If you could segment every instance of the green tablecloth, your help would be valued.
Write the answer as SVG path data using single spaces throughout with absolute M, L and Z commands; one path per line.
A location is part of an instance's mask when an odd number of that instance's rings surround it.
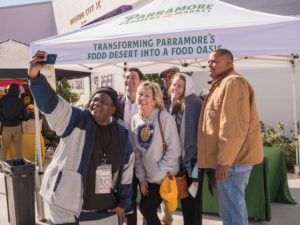
M 245 195 L 249 218 L 255 218 L 259 220 L 264 220 L 271 221 L 271 201 L 273 201 L 291 204 L 297 204 L 291 195 L 288 187 L 287 178 L 287 173 L 283 155 L 280 149 L 274 148 L 264 147 L 264 159 L 262 163 L 254 166 L 251 173 L 248 185 L 246 189 Z M 218 213 L 218 203 L 217 196 L 212 197 L 208 189 L 207 179 L 205 175 L 203 186 L 203 212 L 208 213 Z

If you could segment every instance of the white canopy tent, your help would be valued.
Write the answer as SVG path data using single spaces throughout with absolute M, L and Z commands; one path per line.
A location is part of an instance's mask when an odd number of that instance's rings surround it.
M 83 28 L 72 32 L 37 41 L 31 44 L 31 54 L 39 49 L 58 54 L 57 64 L 76 64 L 87 69 L 96 69 L 100 67 L 102 71 L 114 72 L 124 68 L 124 61 L 129 65 L 137 65 L 147 72 L 154 71 L 156 64 L 165 63 L 191 67 L 187 70 L 198 70 L 209 54 L 213 49 L 222 47 L 230 49 L 235 56 L 282 55 L 287 55 L 300 52 L 300 20 L 296 18 L 273 15 L 252 11 L 237 7 L 215 0 L 194 0 L 190 1 L 178 0 L 152 0 L 137 8 L 121 15 Z
M 246 59 L 250 64 L 258 59 L 264 60 L 264 65 L 285 65 L 289 63 L 293 69 L 294 85 L 295 89 L 295 70 L 300 50 L 300 19 L 275 15 L 252 11 L 215 0 L 150 0 L 143 5 L 119 16 L 85 27 L 75 31 L 34 42 L 30 46 L 32 55 L 39 49 L 58 54 L 56 67 L 78 69 L 113 73 L 122 71 L 133 66 L 141 68 L 146 73 L 160 71 L 171 65 L 177 66 L 183 71 L 194 71 L 201 70 L 206 64 L 207 58 L 211 51 L 218 48 L 226 48 L 232 51 L 237 60 Z M 297 134 L 296 97 L 296 90 L 294 91 L 294 114 L 295 130 Z M 299 166 L 298 149 L 296 159 Z

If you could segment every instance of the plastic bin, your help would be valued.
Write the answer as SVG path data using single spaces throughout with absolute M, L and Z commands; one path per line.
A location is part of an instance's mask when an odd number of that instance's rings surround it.
M 34 163 L 23 158 L 18 159 L 6 160 L 2 160 L 2 166 L 4 174 L 7 204 L 8 220 L 11 225 L 35 225 L 35 206 L 34 189 L 35 181 L 34 183 L 35 171 L 35 165 Z

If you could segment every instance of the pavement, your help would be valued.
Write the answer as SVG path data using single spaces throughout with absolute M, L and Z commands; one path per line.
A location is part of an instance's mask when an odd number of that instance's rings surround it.
M 261 221 L 249 220 L 249 225 L 300 225 L 300 178 L 295 178 L 292 174 L 288 174 L 288 182 L 291 193 L 294 199 L 299 204 L 293 205 L 281 203 L 271 203 L 271 209 L 272 217 L 271 221 Z M 10 225 L 8 221 L 7 212 L 6 193 L 4 181 L 4 177 L 3 173 L 0 173 L 0 225 Z M 203 217 L 203 225 L 221 225 L 222 223 L 218 215 L 204 214 Z M 175 211 L 173 216 L 174 220 L 172 225 L 183 225 L 183 221 L 182 214 L 180 210 Z M 36 217 L 36 225 L 45 225 L 50 223 L 46 222 L 41 222 Z M 142 216 L 138 213 L 138 225 L 142 225 Z M 160 211 L 159 213 L 160 217 L 161 215 Z M 37 212 L 35 215 L 37 216 Z

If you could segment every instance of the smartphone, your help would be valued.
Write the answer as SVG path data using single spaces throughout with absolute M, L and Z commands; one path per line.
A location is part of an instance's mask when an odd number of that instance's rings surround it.
M 57 56 L 57 54 L 48 54 L 47 57 L 47 62 L 46 60 L 45 64 L 55 64 Z

